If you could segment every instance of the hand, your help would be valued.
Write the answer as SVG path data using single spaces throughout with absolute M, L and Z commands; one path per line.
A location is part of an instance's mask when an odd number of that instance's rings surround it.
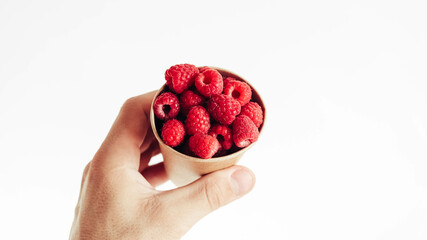
M 251 190 L 255 182 L 255 178 L 252 172 L 243 166 L 233 166 L 204 176 L 198 180 L 186 186 L 167 191 L 157 191 L 155 187 L 168 180 L 162 163 L 148 166 L 151 157 L 159 153 L 159 147 L 151 129 L 149 118 L 150 106 L 154 92 L 127 99 L 121 110 L 107 137 L 94 157 L 85 168 L 83 175 L 79 199 L 75 211 L 75 218 L 71 230 L 70 239 L 177 239 L 181 238 L 194 224 L 204 216 L 216 209 L 242 196 Z

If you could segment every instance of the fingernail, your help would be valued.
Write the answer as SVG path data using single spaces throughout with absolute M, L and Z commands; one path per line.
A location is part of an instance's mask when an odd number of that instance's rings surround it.
M 252 174 L 248 172 L 249 171 L 244 169 L 240 169 L 231 174 L 230 182 L 231 188 L 234 193 L 239 196 L 245 194 L 250 191 L 254 183 L 254 180 Z

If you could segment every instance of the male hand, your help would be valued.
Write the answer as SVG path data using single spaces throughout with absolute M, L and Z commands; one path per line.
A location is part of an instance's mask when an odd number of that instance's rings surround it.
M 103 144 L 84 170 L 80 195 L 75 211 L 75 218 L 71 230 L 70 239 L 160 239 L 164 240 L 181 238 L 196 222 L 209 213 L 230 202 L 237 199 L 251 190 L 255 182 L 255 177 L 249 169 L 241 166 L 233 166 L 204 176 L 198 180 L 186 186 L 167 191 L 159 191 L 154 188 L 168 180 L 162 163 L 149 166 L 150 158 L 159 153 L 158 143 L 152 132 L 149 119 L 150 107 L 155 91 L 129 99 L 126 101 Z

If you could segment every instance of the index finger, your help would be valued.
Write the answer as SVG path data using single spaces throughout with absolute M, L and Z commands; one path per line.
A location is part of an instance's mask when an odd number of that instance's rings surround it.
M 156 91 L 151 92 L 128 99 L 123 105 L 118 116 L 115 121 L 111 129 L 98 152 L 101 157 L 95 157 L 93 161 L 102 161 L 104 166 L 111 168 L 121 166 L 129 166 L 138 170 L 139 163 L 140 151 L 141 146 L 146 142 L 151 143 L 153 134 L 149 134 L 151 130 L 150 115 L 151 104 Z

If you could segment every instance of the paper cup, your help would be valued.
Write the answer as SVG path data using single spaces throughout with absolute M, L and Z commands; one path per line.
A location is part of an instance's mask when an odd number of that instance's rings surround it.
M 186 155 L 165 144 L 162 140 L 157 131 L 155 116 L 153 109 L 154 102 L 158 95 L 162 93 L 166 87 L 165 83 L 157 92 L 151 105 L 150 116 L 150 120 L 153 132 L 159 143 L 160 149 L 163 156 L 165 169 L 168 176 L 176 186 L 181 186 L 186 185 L 196 180 L 205 174 L 231 166 L 237 163 L 246 151 L 248 151 L 253 146 L 255 142 L 246 147 L 239 150 L 231 154 L 225 156 L 208 159 L 203 159 Z M 244 79 L 237 75 L 227 70 L 215 67 L 210 67 L 219 71 L 224 78 L 228 77 L 232 77 L 238 80 L 246 82 L 252 89 L 252 97 L 251 101 L 257 102 L 262 108 L 264 115 L 264 121 L 259 130 L 260 134 L 261 134 L 265 121 L 265 113 L 266 113 L 264 104 L 258 92 Z

